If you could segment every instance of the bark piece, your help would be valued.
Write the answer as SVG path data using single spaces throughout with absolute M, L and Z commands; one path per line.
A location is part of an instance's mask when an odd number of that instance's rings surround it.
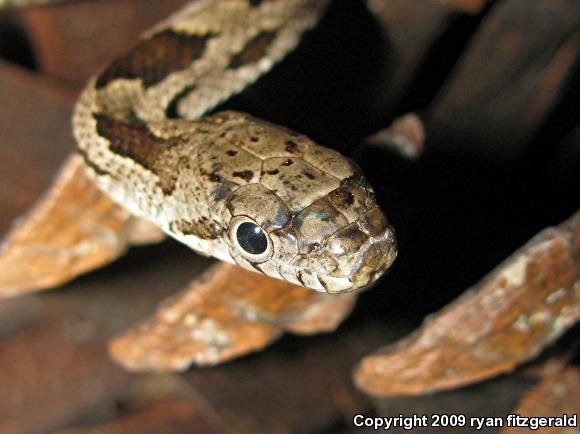
M 521 249 L 505 261 L 477 285 L 440 312 L 428 318 L 418 331 L 393 346 L 384 348 L 363 359 L 354 376 L 358 386 L 368 393 L 375 395 L 413 395 L 461 386 L 512 370 L 518 365 L 534 357 L 545 347 L 556 339 L 580 317 L 580 211 L 558 227 L 546 229 L 533 238 Z
M 70 157 L 63 166 L 54 184 L 45 196 L 9 233 L 0 250 L 0 297 L 6 297 L 57 286 L 81 274 L 111 262 L 125 252 L 132 236 L 141 243 L 149 238 L 154 241 L 158 240 L 158 231 L 144 230 L 142 226 L 138 227 L 129 213 L 103 194 L 85 174 L 85 166 L 81 158 L 75 155 Z
M 202 365 L 213 365 L 262 348 L 280 336 L 285 329 L 296 333 L 307 334 L 334 330 L 349 313 L 356 299 L 356 294 L 334 295 L 321 293 L 223 263 L 213 267 L 188 288 L 161 307 L 154 317 L 134 328 L 111 343 L 110 350 L 112 357 L 129 370 L 184 370 L 191 364 Z
M 522 399 L 517 407 L 512 413 L 522 416 L 529 417 L 561 417 L 564 415 L 571 416 L 576 415 L 576 424 L 578 423 L 577 418 L 580 413 L 580 370 L 575 367 L 570 367 L 557 374 L 548 376 L 541 382 L 529 390 Z M 543 427 L 533 431 L 544 434 L 572 434 L 578 432 L 578 426 L 568 426 L 566 427 Z M 530 427 L 505 427 L 499 432 L 502 434 L 507 434 L 530 433 Z

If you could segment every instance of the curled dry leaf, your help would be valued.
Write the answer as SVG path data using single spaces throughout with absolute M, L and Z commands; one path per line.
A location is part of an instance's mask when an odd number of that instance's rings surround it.
M 424 150 L 425 134 L 425 128 L 420 118 L 415 113 L 409 113 L 394 120 L 390 126 L 377 132 L 366 139 L 366 144 L 377 147 L 383 147 L 393 151 L 401 156 L 410 160 L 414 160 L 420 157 Z
M 571 416 L 580 414 L 580 370 L 575 367 L 569 367 L 561 372 L 546 377 L 537 385 L 529 390 L 522 399 L 517 408 L 511 413 L 529 417 L 561 417 L 565 415 Z M 578 433 L 578 427 L 567 426 L 569 427 L 544 427 L 535 432 L 546 434 L 553 434 Z M 504 427 L 499 433 L 506 434 L 529 433 L 531 428 L 525 427 Z
M 354 375 L 357 385 L 371 395 L 413 395 L 461 386 L 512 370 L 518 365 L 532 358 L 558 337 L 580 318 L 580 211 L 572 217 L 558 227 L 545 229 L 460 298 L 426 320 L 420 329 L 395 345 L 381 349 L 363 359 Z
M 138 244 L 157 241 L 164 238 L 158 229 L 136 219 L 106 196 L 85 175 L 85 167 L 80 156 L 73 155 L 65 162 L 51 188 L 32 210 L 19 220 L 0 247 L 0 297 L 7 297 L 49 288 L 62 284 L 81 274 L 109 263 L 125 252 L 130 242 Z
M 130 217 L 128 213 L 115 205 L 97 190 L 95 186 L 84 176 L 84 168 L 81 158 L 76 156 L 70 158 L 64 165 L 55 183 L 42 200 L 24 217 L 15 226 L 4 241 L 0 255 L 0 295 L 9 296 L 58 285 L 87 270 L 108 262 L 120 255 L 125 250 L 125 243 L 117 236 L 128 222 Z
M 284 330 L 302 334 L 308 334 L 334 330 L 350 312 L 356 299 L 356 293 L 337 295 L 320 293 L 227 264 L 220 263 L 209 270 L 188 288 L 163 305 L 151 319 L 137 326 L 111 343 L 110 352 L 113 358 L 129 370 L 185 370 L 190 364 L 203 365 L 213 365 L 262 348 L 281 335 Z

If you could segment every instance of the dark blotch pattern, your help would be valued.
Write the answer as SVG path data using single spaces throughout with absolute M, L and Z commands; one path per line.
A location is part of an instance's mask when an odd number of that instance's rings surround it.
M 166 140 L 156 136 L 148 129 L 147 125 L 135 117 L 125 121 L 113 119 L 107 116 L 98 114 L 93 114 L 97 124 L 97 131 L 100 136 L 106 138 L 109 142 L 109 149 L 114 153 L 121 156 L 130 158 L 145 168 L 158 176 L 160 180 L 160 186 L 165 194 L 171 194 L 175 187 L 175 173 L 159 166 L 159 154 L 163 151 L 177 144 L 178 138 Z
M 93 115 L 97 123 L 97 131 L 99 135 L 106 138 L 110 143 L 110 150 L 115 153 L 122 156 L 131 158 L 149 170 L 154 171 L 154 165 L 155 159 L 161 147 L 165 144 L 163 140 L 157 137 L 150 132 L 146 124 L 136 119 L 125 121 L 116 120 L 104 115 L 97 114 Z
M 216 35 L 210 34 L 201 36 L 180 34 L 170 30 L 165 30 L 140 43 L 128 54 L 118 58 L 98 77 L 96 84 L 97 88 L 105 87 L 109 82 L 119 78 L 134 79 L 142 79 L 146 88 L 158 83 L 173 72 L 187 68 L 191 63 L 202 56 L 205 50 L 208 40 Z
M 248 182 L 251 180 L 253 176 L 253 172 L 249 170 L 245 170 L 243 171 L 237 171 L 233 172 L 233 176 L 236 177 L 243 179 Z
M 229 68 L 235 69 L 250 63 L 254 63 L 263 57 L 271 43 L 276 38 L 276 32 L 272 31 L 273 32 L 266 32 L 258 34 L 257 36 L 250 40 L 241 52 L 232 57 L 229 64 Z

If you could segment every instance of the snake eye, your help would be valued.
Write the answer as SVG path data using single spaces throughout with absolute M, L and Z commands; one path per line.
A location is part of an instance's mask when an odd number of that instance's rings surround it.
M 266 251 L 268 246 L 268 240 L 263 230 L 256 224 L 252 222 L 243 222 L 237 227 L 236 234 L 236 238 L 239 245 L 245 252 L 254 255 L 260 255 Z
M 229 232 L 229 238 L 239 254 L 244 258 L 254 264 L 263 262 L 269 259 L 273 253 L 273 245 L 268 235 L 261 226 L 257 224 L 254 220 L 246 216 L 235 216 L 232 221 Z

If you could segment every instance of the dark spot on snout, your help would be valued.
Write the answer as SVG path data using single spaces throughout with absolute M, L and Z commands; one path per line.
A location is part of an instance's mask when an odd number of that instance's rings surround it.
M 266 171 L 266 174 L 271 175 L 275 175 L 279 173 L 279 170 L 277 169 L 272 169 L 274 170 L 270 170 Z
M 343 189 L 338 189 L 330 193 L 336 202 L 336 203 L 342 207 L 347 208 L 354 204 L 354 195 L 350 191 Z
M 361 175 L 357 173 L 354 174 L 344 179 L 343 179 L 341 183 L 341 185 L 347 186 L 351 185 L 355 185 L 358 184 L 361 178 Z
M 349 225 L 341 232 L 341 236 L 358 244 L 362 244 L 368 238 L 357 226 L 353 225 Z
M 298 145 L 294 142 L 289 140 L 289 141 L 286 142 L 286 144 L 285 148 L 287 152 L 292 153 L 296 153 L 298 150 Z
M 237 151 L 233 150 L 229 150 L 225 153 L 229 156 L 233 156 L 237 155 Z

